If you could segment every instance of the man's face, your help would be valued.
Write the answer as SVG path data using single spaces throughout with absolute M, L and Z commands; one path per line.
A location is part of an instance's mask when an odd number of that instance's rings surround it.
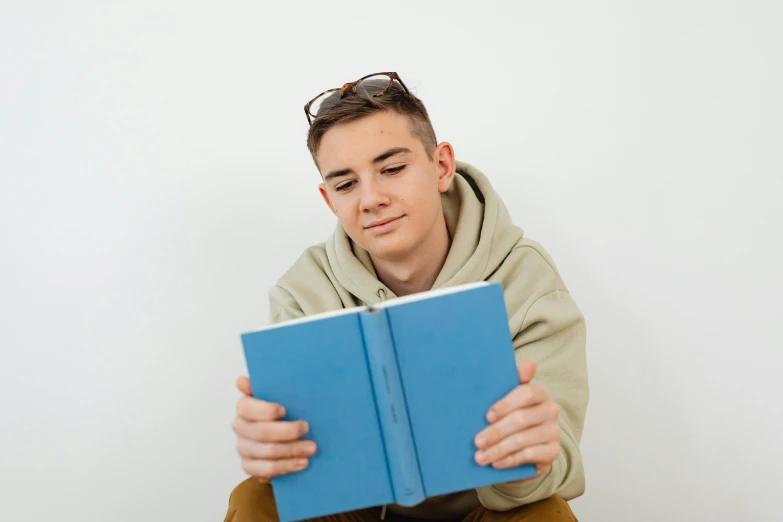
M 422 143 L 412 132 L 408 117 L 386 110 L 349 123 L 336 125 L 324 134 L 317 152 L 317 162 L 324 181 L 319 188 L 324 199 L 339 220 L 349 237 L 375 257 L 397 261 L 406 259 L 426 243 L 442 216 L 440 193 L 447 190 L 453 178 L 453 152 L 448 144 L 440 144 L 434 154 L 434 159 L 429 156 Z

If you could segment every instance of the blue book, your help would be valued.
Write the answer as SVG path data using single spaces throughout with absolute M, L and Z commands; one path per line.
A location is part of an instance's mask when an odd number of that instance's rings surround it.
M 305 470 L 273 478 L 272 485 L 281 522 L 306 519 L 392 503 L 411 507 L 430 497 L 535 476 L 533 464 L 502 470 L 476 464 L 474 437 L 487 426 L 486 413 L 491 406 L 519 384 L 503 294 L 500 284 L 483 282 L 402 297 L 378 305 L 350 308 L 276 324 L 241 335 L 253 396 L 284 405 L 287 420 L 305 419 L 311 427 L 306 439 L 314 440 L 319 448 Z

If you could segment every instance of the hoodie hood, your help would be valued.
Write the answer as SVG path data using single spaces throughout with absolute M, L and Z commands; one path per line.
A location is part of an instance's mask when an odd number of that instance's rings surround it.
M 447 229 L 452 240 L 448 255 L 432 289 L 442 288 L 484 280 L 500 266 L 508 254 L 523 236 L 522 229 L 512 224 L 507 208 L 493 188 L 486 176 L 475 167 L 463 162 L 457 162 L 456 173 L 449 189 L 441 197 Z M 396 297 L 391 290 L 378 280 L 369 253 L 351 240 L 339 223 L 325 245 L 328 262 L 338 283 L 359 301 L 367 304 L 379 301 L 384 294 L 386 298 Z

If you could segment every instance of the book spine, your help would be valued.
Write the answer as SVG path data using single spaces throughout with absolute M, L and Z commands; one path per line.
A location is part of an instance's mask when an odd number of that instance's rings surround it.
M 393 339 L 386 310 L 370 309 L 360 314 L 367 360 L 373 387 L 381 429 L 383 434 L 387 462 L 396 503 L 402 506 L 413 506 L 424 500 L 425 495 L 414 441 L 395 351 Z

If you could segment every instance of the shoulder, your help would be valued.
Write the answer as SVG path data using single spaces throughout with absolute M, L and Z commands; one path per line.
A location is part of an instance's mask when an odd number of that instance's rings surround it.
M 292 265 L 279 277 L 278 284 L 286 284 L 304 278 L 308 279 L 313 277 L 326 276 L 329 271 L 329 263 L 325 243 L 313 245 L 305 249 Z
M 287 292 L 291 294 L 295 294 L 300 293 L 302 289 L 329 278 L 328 274 L 330 271 L 328 258 L 324 243 L 307 247 L 296 260 L 293 264 L 280 275 L 270 291 L 270 293 L 274 293 Z
M 331 267 L 325 244 L 318 244 L 307 248 L 293 264 L 283 273 L 269 290 L 270 310 L 270 320 L 275 321 L 286 320 L 306 315 L 342 308 L 342 302 L 340 298 L 334 273 Z
M 557 302 L 560 306 L 569 308 L 573 307 L 573 300 L 552 256 L 540 243 L 527 238 L 520 238 L 509 251 L 493 278 L 502 283 L 506 304 L 511 326 L 514 331 L 521 329 L 535 314 L 530 314 L 531 309 L 538 303 L 539 307 L 543 302 Z
M 528 238 L 523 237 L 518 240 L 509 253 L 507 261 L 518 267 L 523 268 L 532 276 L 544 280 L 550 280 L 554 283 L 556 281 L 566 290 L 560 272 L 553 257 L 547 249 L 538 242 Z
M 568 290 L 553 257 L 547 249 L 538 242 L 522 236 L 509 251 L 502 265 L 502 270 L 508 273 L 508 281 L 522 284 L 526 286 L 546 288 L 550 290 Z

